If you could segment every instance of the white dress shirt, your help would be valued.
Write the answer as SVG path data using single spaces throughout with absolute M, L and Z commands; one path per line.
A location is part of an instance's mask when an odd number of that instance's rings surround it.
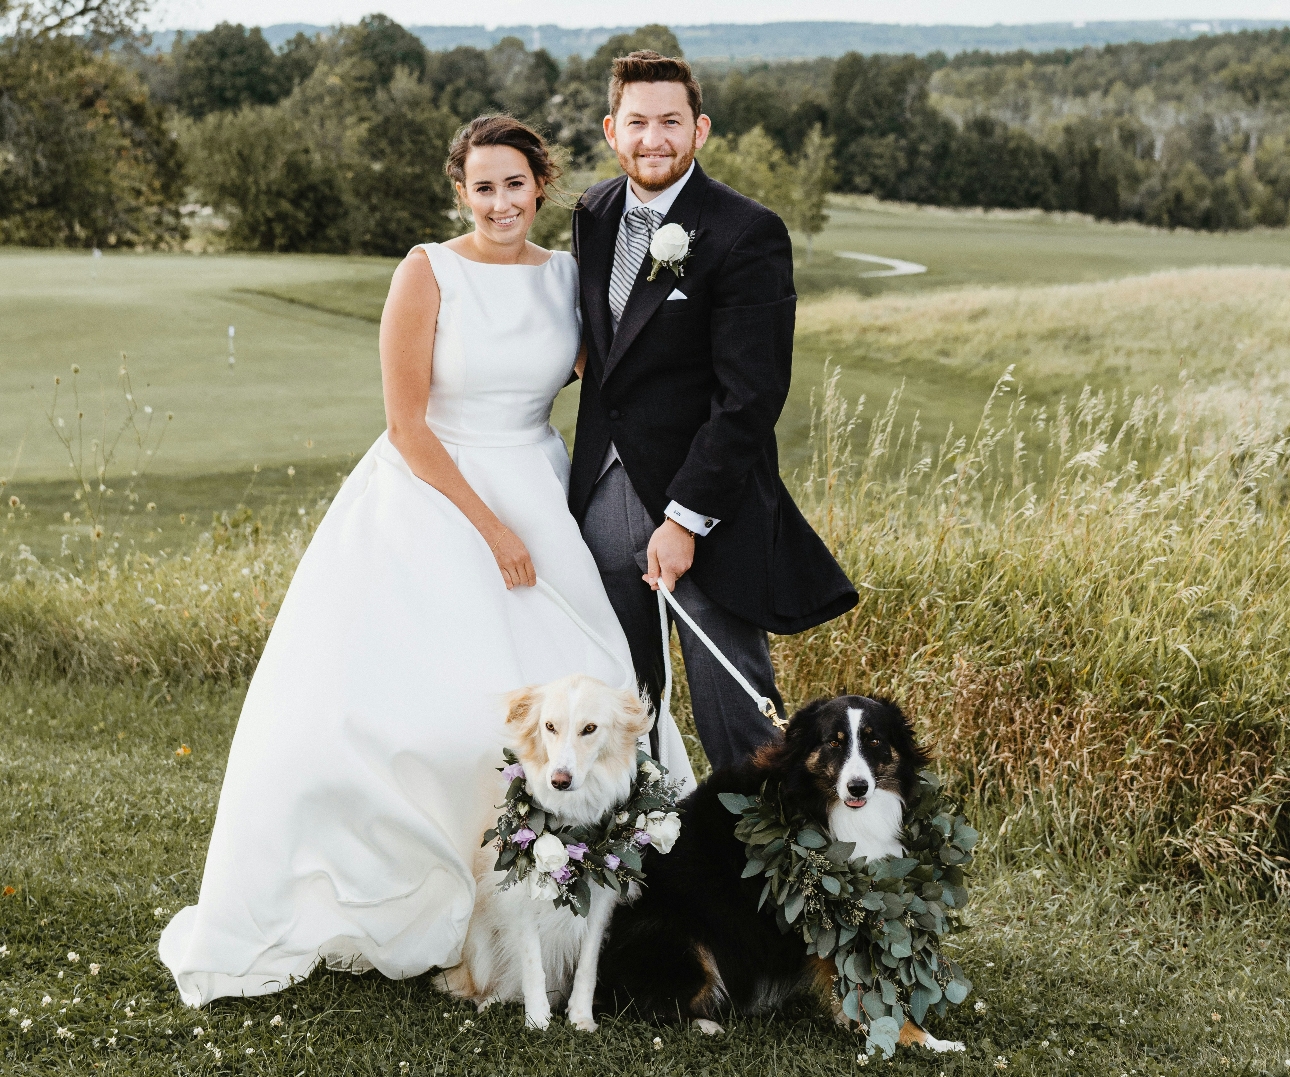
M 671 185 L 655 195 L 650 201 L 644 202 L 639 198 L 631 181 L 628 181 L 623 214 L 639 206 L 645 206 L 665 217 L 696 167 L 693 162 L 685 174 Z M 673 499 L 665 509 L 665 515 L 698 536 L 706 536 L 719 521 L 717 518 L 704 516 L 682 506 Z M 602 464 L 600 476 L 615 462 L 621 460 L 615 446 L 611 441 Z

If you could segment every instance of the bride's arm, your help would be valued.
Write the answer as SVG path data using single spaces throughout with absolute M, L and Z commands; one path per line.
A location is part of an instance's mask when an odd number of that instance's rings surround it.
M 520 539 L 502 523 L 468 483 L 425 419 L 430 391 L 434 337 L 441 296 L 429 261 L 420 250 L 408 255 L 396 270 L 382 315 L 379 340 L 383 390 L 389 439 L 416 475 L 454 503 L 484 537 L 496 559 L 508 589 L 518 584 L 533 586 L 536 574 L 529 553 Z

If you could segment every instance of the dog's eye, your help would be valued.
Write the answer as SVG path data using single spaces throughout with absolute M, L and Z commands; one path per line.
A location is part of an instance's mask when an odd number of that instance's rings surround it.
M 879 747 L 881 743 L 880 739 L 875 736 L 869 736 L 865 742 L 868 747 Z
M 830 741 L 830 745 L 835 748 L 840 748 L 844 745 L 845 741 L 843 734 L 839 733 L 834 735 L 833 739 Z
M 555 733 L 556 731 L 553 723 L 549 721 L 545 723 L 545 729 L 551 733 Z
M 598 727 L 593 723 L 588 725 L 582 730 L 580 735 L 585 736 L 595 732 Z

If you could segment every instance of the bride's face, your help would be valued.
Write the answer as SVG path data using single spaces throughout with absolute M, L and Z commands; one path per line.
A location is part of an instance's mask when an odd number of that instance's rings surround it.
M 477 232 L 492 242 L 505 246 L 523 243 L 537 213 L 537 201 L 542 192 L 523 153 L 509 146 L 489 146 L 470 149 L 464 165 L 466 183 L 456 183 L 457 193 L 471 211 Z

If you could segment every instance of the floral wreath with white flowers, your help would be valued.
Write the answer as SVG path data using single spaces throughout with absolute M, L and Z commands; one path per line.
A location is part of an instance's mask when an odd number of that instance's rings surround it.
M 666 768 L 637 749 L 637 771 L 627 800 L 591 825 L 560 825 L 558 817 L 542 809 L 528 792 L 526 772 L 514 752 L 503 748 L 505 767 L 498 768 L 509 783 L 497 825 L 485 834 L 482 846 L 494 843 L 499 854 L 493 870 L 507 872 L 498 885 L 500 891 L 522 883 L 533 899 L 550 899 L 556 908 L 569 907 L 576 915 L 588 915 L 592 883 L 624 895 L 631 881 L 644 881 L 643 855 L 651 847 L 664 855 L 670 852 L 680 832 L 680 818 L 675 809 L 680 782 L 668 781 Z
M 651 271 L 646 281 L 653 282 L 661 268 L 665 268 L 673 271 L 679 279 L 684 277 L 685 265 L 691 256 L 691 246 L 696 236 L 696 231 L 687 232 L 680 224 L 673 222 L 662 226 L 652 236 L 649 248 L 652 261 Z

